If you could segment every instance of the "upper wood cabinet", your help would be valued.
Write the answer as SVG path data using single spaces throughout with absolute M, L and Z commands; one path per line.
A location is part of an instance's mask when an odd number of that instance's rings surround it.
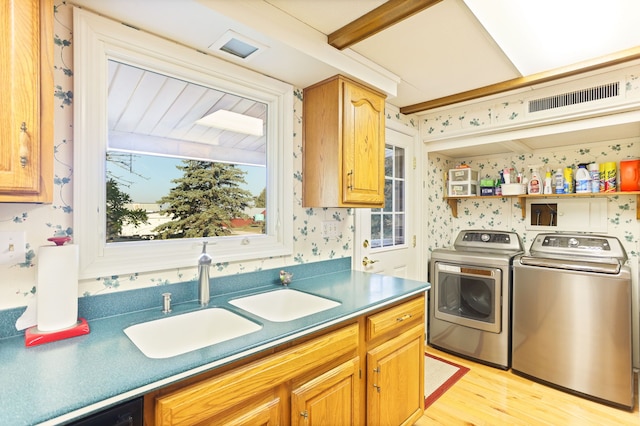
M 53 187 L 53 10 L 53 0 L 5 0 L 0 9 L 0 19 L 3 30 L 0 36 L 0 58 L 2 65 L 0 69 L 0 135 L 0 202 L 51 202 Z
M 343 76 L 339 75 L 304 89 L 303 102 L 303 207 L 384 207 L 384 170 L 385 130 L 384 108 L 385 96 L 381 93 L 377 92 Z

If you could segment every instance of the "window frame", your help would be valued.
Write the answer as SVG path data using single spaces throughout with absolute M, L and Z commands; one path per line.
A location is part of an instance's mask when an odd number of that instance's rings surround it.
M 289 216 L 293 210 L 293 195 L 290 189 L 293 184 L 293 86 L 203 53 L 116 22 L 81 9 L 74 8 L 74 206 L 73 234 L 74 244 L 80 245 L 79 277 L 83 279 L 195 266 L 204 241 L 209 241 L 208 250 L 216 263 L 235 262 L 289 255 L 293 254 L 293 222 Z M 267 226 L 265 235 L 146 241 L 107 244 L 105 240 L 106 230 L 105 216 L 106 192 L 107 106 L 108 59 L 126 63 L 263 102 L 267 105 Z

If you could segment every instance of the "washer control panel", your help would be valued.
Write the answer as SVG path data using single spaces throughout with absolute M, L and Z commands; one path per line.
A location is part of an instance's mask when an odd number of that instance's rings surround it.
M 615 237 L 603 235 L 573 234 L 552 233 L 547 235 L 543 233 L 536 236 L 530 250 L 532 255 L 543 256 L 556 255 L 579 256 L 590 258 L 613 258 L 626 261 L 627 257 L 625 250 L 619 240 Z
M 470 250 L 477 249 L 489 251 L 497 251 L 502 252 L 506 251 L 513 252 L 524 251 L 523 243 L 517 233 L 511 232 L 494 231 L 488 230 L 466 230 L 459 233 L 454 244 L 455 250 Z

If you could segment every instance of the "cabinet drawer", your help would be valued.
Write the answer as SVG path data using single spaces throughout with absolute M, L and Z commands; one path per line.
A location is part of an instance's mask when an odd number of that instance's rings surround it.
M 366 324 L 366 334 L 368 341 L 390 331 L 403 328 L 406 324 L 411 323 L 417 319 L 422 320 L 424 316 L 425 303 L 424 296 L 423 296 L 397 306 L 388 309 L 382 312 L 367 317 Z

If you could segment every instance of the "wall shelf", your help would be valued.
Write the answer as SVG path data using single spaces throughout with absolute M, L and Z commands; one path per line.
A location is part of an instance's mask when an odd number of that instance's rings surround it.
M 636 196 L 636 216 L 637 220 L 640 220 L 640 191 L 632 191 L 628 192 L 610 192 L 588 193 L 556 194 L 530 194 L 508 195 L 478 196 L 458 196 L 444 197 L 451 209 L 453 217 L 457 218 L 458 214 L 457 210 L 458 200 L 469 199 L 480 199 L 503 198 L 518 198 L 522 212 L 522 218 L 526 219 L 526 199 L 529 198 L 549 199 L 570 197 L 568 198 L 585 197 L 589 197 L 593 198 L 600 197 L 607 197 L 623 195 L 623 196 L 634 195 Z

